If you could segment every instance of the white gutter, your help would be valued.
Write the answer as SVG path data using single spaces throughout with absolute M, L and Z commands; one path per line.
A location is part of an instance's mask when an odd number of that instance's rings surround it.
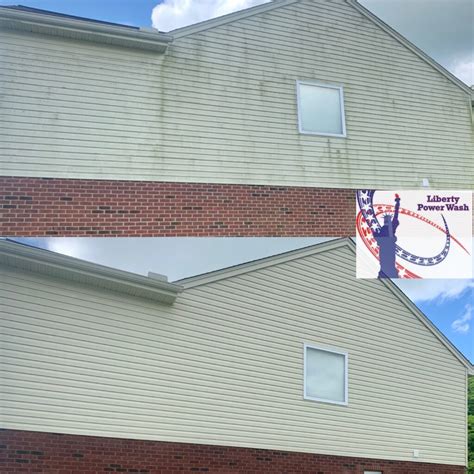
M 183 291 L 183 286 L 152 277 L 148 277 L 112 268 L 41 249 L 2 239 L 0 243 L 0 272 L 3 267 L 11 267 L 26 271 L 45 275 L 120 293 L 152 300 L 169 305 L 174 303 L 179 293 Z
M 38 13 L 5 8 L 0 8 L 0 29 L 7 29 L 31 32 L 53 36 L 113 45 L 130 48 L 149 50 L 159 53 L 164 53 L 173 39 L 172 36 L 155 31 L 150 28 L 143 29 L 137 28 L 130 28 L 125 26 L 105 24 L 97 22 Z

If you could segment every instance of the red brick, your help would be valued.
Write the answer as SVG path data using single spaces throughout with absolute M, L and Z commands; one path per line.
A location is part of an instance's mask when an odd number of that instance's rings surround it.
M 2 236 L 240 236 L 351 236 L 355 234 L 355 191 L 346 189 L 295 187 L 148 182 L 144 181 L 118 181 L 98 180 L 0 177 L 0 223 Z
M 203 473 L 220 474 L 363 474 L 364 470 L 377 470 L 387 474 L 465 474 L 465 467 L 416 462 L 391 461 L 280 451 L 169 442 L 135 440 L 73 435 L 67 435 L 11 430 L 2 430 L 0 434 L 0 471 L 7 473 L 19 472 L 57 474 L 61 473 L 86 474 L 110 472 L 137 472 L 153 474 Z

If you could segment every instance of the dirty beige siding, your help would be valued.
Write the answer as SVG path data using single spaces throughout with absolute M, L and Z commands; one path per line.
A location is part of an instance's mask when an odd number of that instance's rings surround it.
M 1 269 L 1 341 L 2 401 L 1 424 L 3 428 L 275 449 L 388 459 L 412 460 L 413 448 L 421 451 L 420 461 L 464 465 L 466 454 L 466 369 L 379 281 L 355 280 L 353 254 L 346 247 L 185 290 L 173 308 L 5 268 Z M 303 343 L 334 347 L 349 352 L 349 403 L 347 407 L 303 400 Z
M 1 64 L 2 114 L 5 124 L 1 129 L 1 173 L 9 175 L 229 183 L 305 185 L 331 187 L 418 187 L 426 176 L 434 188 L 474 188 L 474 133 L 468 95 L 462 90 L 342 0 L 300 0 L 302 1 L 187 36 L 176 38 L 165 57 L 149 53 L 23 34 L 2 32 Z M 332 138 L 298 134 L 295 80 L 313 80 L 344 85 L 348 138 Z
M 82 177 L 125 178 L 145 177 L 153 166 L 159 172 L 155 147 L 160 143 L 161 101 L 160 66 L 163 56 L 151 52 L 121 48 L 38 35 L 30 35 L 3 30 L 0 34 L 2 45 L 0 49 L 0 86 L 3 94 L 0 100 L 0 170 L 2 175 Z

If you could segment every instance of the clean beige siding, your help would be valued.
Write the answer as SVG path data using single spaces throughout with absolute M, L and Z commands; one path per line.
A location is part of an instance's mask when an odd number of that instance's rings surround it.
M 466 453 L 466 369 L 379 281 L 354 280 L 354 255 L 346 248 L 311 256 L 186 290 L 172 308 L 107 292 L 3 268 L 1 291 L 2 330 L 1 335 L 2 404 L 1 425 L 6 428 L 277 449 L 412 461 L 412 449 L 421 450 L 420 461 L 464 465 Z M 348 407 L 303 400 L 303 343 L 341 348 L 349 352 L 349 403 Z
M 7 175 L 293 185 L 349 187 L 418 187 L 426 176 L 434 188 L 474 188 L 474 144 L 471 106 L 468 95 L 453 83 L 343 1 L 303 0 L 299 2 L 174 40 L 166 56 L 32 35 L 3 32 L 0 52 L 2 100 L 1 174 Z M 295 84 L 298 79 L 343 84 L 348 138 L 331 138 L 298 134 Z

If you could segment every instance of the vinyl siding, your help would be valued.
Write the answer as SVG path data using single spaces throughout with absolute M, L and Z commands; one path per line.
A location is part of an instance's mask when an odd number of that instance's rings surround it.
M 412 449 L 421 449 L 420 461 L 464 465 L 466 457 L 466 369 L 380 281 L 354 280 L 354 254 L 345 247 L 186 289 L 171 307 L 4 267 L 1 276 L 1 312 L 2 428 L 274 449 L 387 459 L 412 460 Z M 349 353 L 349 406 L 340 406 L 303 400 L 303 343 L 341 349 Z
M 343 1 L 303 0 L 289 5 L 175 39 L 165 56 L 143 52 L 4 31 L 2 35 L 1 64 L 2 110 L 1 171 L 4 175 L 179 181 L 334 187 L 418 187 L 426 176 L 434 188 L 474 188 L 474 137 L 469 96 L 453 83 Z M 347 139 L 298 134 L 296 107 L 296 80 L 313 80 L 344 85 Z

